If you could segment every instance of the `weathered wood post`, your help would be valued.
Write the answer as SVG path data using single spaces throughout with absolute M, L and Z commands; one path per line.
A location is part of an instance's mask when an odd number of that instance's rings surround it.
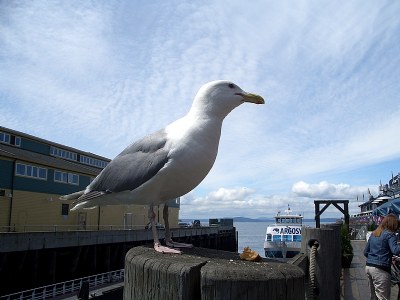
M 264 259 L 259 262 L 242 261 L 237 253 L 201 248 L 184 249 L 183 255 L 168 255 L 155 252 L 152 248 L 142 247 L 134 247 L 127 253 L 125 261 L 125 271 L 124 300 L 138 299 L 161 300 L 171 299 L 185 300 L 200 299 L 204 300 L 215 299 L 295 299 L 301 300 L 305 298 L 304 273 L 299 267 L 284 263 Z
M 304 274 L 300 268 L 284 263 L 260 263 L 240 261 L 227 262 L 221 259 L 212 261 L 203 266 L 201 270 L 201 300 L 247 299 L 305 299 Z
M 335 246 L 335 251 L 332 251 L 332 260 L 339 263 L 333 265 L 337 268 L 333 271 L 336 272 L 335 278 L 339 278 L 338 280 L 339 284 L 339 290 L 340 288 L 340 278 L 341 274 L 342 270 L 342 266 L 341 262 L 342 258 L 341 251 L 341 228 L 342 224 L 336 223 L 338 224 L 322 224 L 322 228 L 325 229 L 333 229 L 334 231 L 334 241 L 332 241 L 333 244 L 338 246 Z M 339 292 L 340 294 L 340 289 Z
M 338 271 L 341 265 L 340 252 L 340 236 L 336 229 L 320 228 L 304 228 L 302 232 L 302 252 L 307 254 L 310 264 L 315 263 L 315 275 L 317 286 L 317 288 L 314 292 L 315 298 L 327 300 L 332 299 L 340 299 L 340 274 Z M 318 242 L 315 258 L 311 257 L 311 247 L 314 241 Z M 311 261 L 315 259 L 314 263 Z M 311 277 L 314 274 L 310 274 Z
M 155 252 L 152 248 L 140 247 L 136 247 L 129 250 L 125 258 L 124 300 L 139 299 L 143 300 L 172 299 L 180 300 L 187 299 L 200 299 L 200 269 L 207 261 L 205 258 L 195 257 L 188 258 L 183 255 L 165 255 Z

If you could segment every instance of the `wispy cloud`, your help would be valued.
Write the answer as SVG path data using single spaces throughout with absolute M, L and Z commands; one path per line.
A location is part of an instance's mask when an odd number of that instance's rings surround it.
M 372 169 L 369 181 L 363 185 L 357 182 L 360 170 L 389 161 L 394 161 L 393 171 L 400 170 L 399 160 L 400 148 L 393 140 L 398 134 L 400 106 L 398 102 L 400 73 L 398 67 L 400 60 L 400 4 L 396 2 L 298 1 L 294 3 L 267 1 L 247 3 L 232 0 L 228 5 L 222 1 L 200 3 L 180 2 L 131 2 L 32 1 L 28 2 L 5 1 L 0 8 L 0 121 L 1 125 L 112 158 L 131 142 L 168 124 L 186 113 L 198 88 L 205 82 L 216 79 L 230 79 L 239 84 L 243 89 L 263 95 L 267 101 L 265 106 L 242 105 L 228 116 L 224 123 L 219 155 L 213 169 L 203 183 L 184 199 L 182 207 L 182 214 L 211 213 L 210 203 L 215 200 L 212 211 L 220 216 L 236 215 L 237 211 L 224 204 L 232 200 L 244 215 L 270 214 L 288 202 L 302 204 L 298 208 L 313 210 L 312 199 L 291 192 L 296 182 L 307 182 L 316 193 L 322 181 L 337 187 L 343 176 L 348 180 L 349 189 L 340 189 L 343 197 L 355 197 L 354 190 L 377 182 Z

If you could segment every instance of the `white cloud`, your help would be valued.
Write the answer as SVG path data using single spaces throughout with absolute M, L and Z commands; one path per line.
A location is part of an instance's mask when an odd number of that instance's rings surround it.
M 231 188 L 220 188 L 207 194 L 205 197 L 197 196 L 192 192 L 182 197 L 181 202 L 181 214 L 182 218 L 190 217 L 205 218 L 238 217 L 237 216 L 258 218 L 260 217 L 269 218 L 275 215 L 279 211 L 284 211 L 288 204 L 294 212 L 303 214 L 307 218 L 313 218 L 315 210 L 314 200 L 349 200 L 349 210 L 351 215 L 359 211 L 358 205 L 368 200 L 368 188 L 374 196 L 378 194 L 377 187 L 371 186 L 352 186 L 348 184 L 335 184 L 324 181 L 319 183 L 307 183 L 302 180 L 293 184 L 292 190 L 280 195 L 275 195 L 267 196 L 258 194 L 255 190 L 243 187 Z M 340 217 L 341 213 L 332 205 L 322 217 Z
M 323 181 L 319 183 L 315 184 L 310 184 L 303 181 L 295 183 L 292 188 L 292 191 L 296 196 L 301 197 L 312 198 L 316 200 L 319 199 L 349 199 L 354 199 L 361 195 L 365 194 L 370 187 L 362 186 L 351 186 L 348 184 L 339 183 L 341 184 L 334 184 Z
M 181 215 L 184 219 L 187 216 L 193 216 L 199 218 L 210 218 L 233 217 L 240 216 L 257 218 L 260 217 L 270 217 L 274 215 L 279 211 L 284 210 L 287 204 L 290 203 L 292 207 L 298 208 L 303 206 L 296 201 L 287 196 L 265 196 L 257 194 L 254 190 L 243 187 L 229 189 L 223 188 L 211 192 L 204 197 L 196 197 L 193 192 L 182 197 L 181 204 Z
M 112 158 L 133 141 L 166 125 L 186 113 L 198 88 L 207 81 L 217 79 L 231 79 L 250 92 L 261 94 L 266 100 L 266 106 L 242 105 L 230 114 L 224 122 L 219 154 L 215 166 L 201 185 L 192 192 L 198 206 L 193 206 L 187 194 L 183 203 L 187 213 L 215 213 L 219 216 L 232 213 L 227 203 L 250 215 L 267 214 L 280 209 L 288 203 L 303 203 L 311 200 L 299 199 L 290 194 L 292 186 L 300 193 L 300 185 L 293 182 L 320 182 L 316 184 L 306 184 L 310 195 L 316 195 L 338 197 L 354 194 L 356 187 L 364 184 L 356 182 L 360 171 L 383 162 L 394 161 L 389 172 L 399 170 L 400 147 L 394 140 L 400 127 L 398 96 L 400 92 L 398 63 L 400 59 L 400 37 L 399 2 L 335 2 L 329 3 L 257 1 L 250 4 L 241 2 L 180 3 L 152 2 L 138 4 L 132 1 L 94 2 L 71 1 L 51 3 L 39 0 L 32 2 L 4 2 L 0 10 L 0 125 L 8 127 L 74 147 Z M 379 180 L 376 169 L 367 169 L 370 174 L 366 186 Z M 343 186 L 321 182 L 342 182 L 340 177 L 345 175 L 348 180 Z M 225 203 L 219 210 L 215 211 L 212 203 Z M 246 194 L 238 185 L 247 187 Z

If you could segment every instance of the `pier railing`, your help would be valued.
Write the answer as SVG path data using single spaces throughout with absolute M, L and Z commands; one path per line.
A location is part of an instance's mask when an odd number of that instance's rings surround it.
M 116 224 L 94 225 L 59 225 L 51 224 L 35 225 L 25 224 L 27 225 L 0 226 L 0 233 L 4 233 L 31 232 L 55 232 L 78 231 L 100 231 L 119 230 L 117 231 L 126 230 L 134 230 L 147 229 L 147 225 L 122 225 Z M 171 229 L 178 229 L 176 228 L 185 229 L 198 229 L 211 227 L 216 228 L 226 227 L 227 226 L 211 226 L 203 225 L 198 227 L 187 227 L 171 226 Z M 157 227 L 157 229 L 165 229 L 162 227 Z M 228 226 L 229 227 L 233 226 Z
M 89 289 L 97 287 L 108 284 L 122 282 L 124 281 L 124 269 L 118 270 L 72 280 L 45 286 L 3 296 L 0 296 L 0 300 L 26 300 L 53 299 L 57 297 L 78 292 L 84 283 L 87 282 L 89 283 Z
M 49 224 L 45 225 L 29 225 L 7 226 L 0 226 L 0 232 L 50 232 L 76 231 L 93 231 L 116 230 L 130 230 L 145 229 L 145 225 L 84 225 L 54 225 Z

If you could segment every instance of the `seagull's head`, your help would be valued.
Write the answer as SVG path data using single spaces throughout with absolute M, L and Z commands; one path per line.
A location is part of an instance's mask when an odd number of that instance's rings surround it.
M 210 116 L 215 116 L 224 118 L 227 115 L 235 108 L 243 103 L 247 102 L 257 104 L 264 104 L 265 102 L 261 96 L 246 92 L 233 82 L 225 80 L 218 80 L 207 83 L 200 88 L 194 100 L 192 107 L 192 111 Z

